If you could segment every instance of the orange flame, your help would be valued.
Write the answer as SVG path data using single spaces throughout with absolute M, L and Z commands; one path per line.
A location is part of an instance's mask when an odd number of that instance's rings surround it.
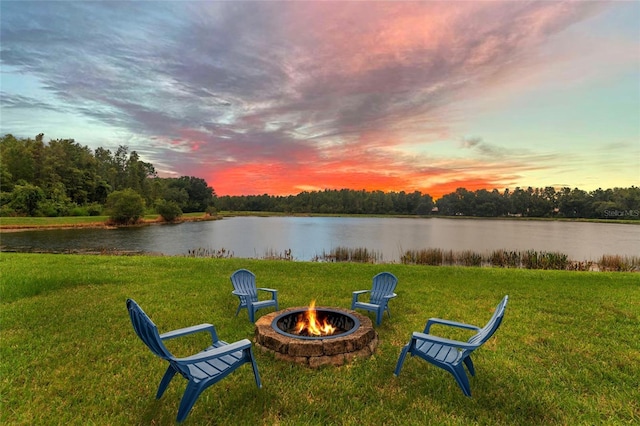
M 307 335 L 320 336 L 331 335 L 338 329 L 326 321 L 326 319 L 323 320 L 322 324 L 318 321 L 315 306 L 315 300 L 312 300 L 308 309 L 305 314 L 300 316 L 296 325 L 296 334 L 302 334 L 306 331 Z

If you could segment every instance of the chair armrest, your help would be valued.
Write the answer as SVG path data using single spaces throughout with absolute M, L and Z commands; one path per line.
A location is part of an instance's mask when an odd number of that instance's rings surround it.
M 386 299 L 389 300 L 398 296 L 397 295 L 396 293 L 392 293 L 391 295 L 382 296 Z
M 218 340 L 216 330 L 214 325 L 206 323 L 197 325 L 183 328 L 171 331 L 164 333 L 159 336 L 162 340 L 166 340 L 183 336 L 203 331 L 207 331 L 211 334 L 213 343 Z
M 437 318 L 430 318 L 427 323 L 423 332 L 424 333 L 428 334 L 430 329 L 432 325 L 437 324 L 454 327 L 472 330 L 478 331 L 482 329 L 474 325 L 467 324 L 448 320 Z
M 474 349 L 479 346 L 476 344 L 469 344 L 468 342 L 464 342 L 451 339 L 444 338 L 437 336 L 427 334 L 418 332 L 414 332 L 412 335 L 412 340 L 421 340 L 430 342 L 437 343 L 447 346 L 459 348 L 464 349 Z
M 353 291 L 352 294 L 352 305 L 357 302 L 360 295 L 363 294 L 370 292 L 372 290 L 360 290 L 358 291 Z
M 267 288 L 257 288 L 257 290 L 260 290 L 270 292 L 274 294 L 277 293 L 278 290 Z
M 232 293 L 233 295 L 240 296 L 250 296 L 250 294 L 249 293 L 245 293 L 237 290 L 233 290 Z
M 226 355 L 246 349 L 251 348 L 251 342 L 247 339 L 242 339 L 242 340 L 217 348 L 208 350 L 188 357 L 182 358 L 177 358 L 176 361 L 181 362 L 191 363 L 196 362 L 205 361 L 209 359 L 219 358 Z

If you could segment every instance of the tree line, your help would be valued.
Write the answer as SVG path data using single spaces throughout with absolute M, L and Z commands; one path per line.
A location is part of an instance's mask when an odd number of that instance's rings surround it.
M 348 189 L 332 190 L 328 189 L 321 191 L 305 191 L 296 195 L 284 196 L 257 195 L 241 196 L 221 196 L 216 198 L 215 205 L 217 210 L 232 211 L 266 211 L 290 213 L 349 214 L 356 214 L 383 215 L 387 214 L 406 215 L 426 215 L 431 214 L 434 204 L 431 196 L 417 191 L 409 193 L 401 192 L 391 192 L 355 190 Z
M 201 212 L 213 205 L 214 192 L 204 179 L 191 176 L 184 176 L 177 178 L 159 178 L 153 165 L 142 160 L 136 151 L 129 152 L 128 146 L 121 145 L 115 152 L 100 147 L 94 151 L 70 139 L 54 139 L 45 144 L 42 133 L 34 138 L 17 138 L 9 134 L 0 139 L 0 216 L 80 216 L 101 215 L 111 199 L 113 204 L 126 201 L 136 203 L 136 211 L 163 209 L 174 215 L 179 215 L 183 212 Z M 117 200 L 124 195 L 125 200 Z
M 634 186 L 627 188 L 599 189 L 589 192 L 575 188 L 524 188 L 469 191 L 461 187 L 435 201 L 430 195 L 419 192 L 391 192 L 345 189 L 302 192 L 296 195 L 282 196 L 262 195 L 216 196 L 214 189 L 202 178 L 187 176 L 176 178 L 159 178 L 152 164 L 142 161 L 137 153 L 122 145 L 114 152 L 100 147 L 94 151 L 69 139 L 43 140 L 43 133 L 34 139 L 6 135 L 0 139 L 0 216 L 39 216 L 100 215 L 109 204 L 127 207 L 136 204 L 138 213 L 142 208 L 151 209 L 170 219 L 187 212 L 244 211 L 281 212 L 288 214 L 309 213 L 327 214 L 428 215 L 494 217 L 518 216 L 527 217 L 543 217 L 640 219 L 640 188 Z
M 489 191 L 485 189 L 474 191 L 459 188 L 434 202 L 431 196 L 417 191 L 412 193 L 375 191 L 371 192 L 351 190 L 347 189 L 306 192 L 290 196 L 276 196 L 262 195 L 217 197 L 215 203 L 217 209 L 235 211 L 268 211 L 290 213 L 424 215 L 487 217 L 505 217 L 509 216 L 549 218 L 553 217 L 578 218 L 640 219 L 640 188 L 633 186 L 629 188 L 599 189 L 589 192 L 575 188 L 562 188 L 558 190 L 552 187 L 540 188 L 517 188 L 501 192 L 496 189 Z
M 497 190 L 490 191 L 483 189 L 472 192 L 462 188 L 444 196 L 436 202 L 436 206 L 440 215 L 458 215 L 484 217 L 518 216 L 527 217 L 601 218 L 616 219 L 640 219 L 640 188 L 633 186 L 628 188 L 599 189 L 589 192 L 576 188 L 564 187 L 558 190 L 552 187 L 538 188 L 529 187 L 525 189 L 517 187 L 513 191 L 506 189 L 501 193 Z

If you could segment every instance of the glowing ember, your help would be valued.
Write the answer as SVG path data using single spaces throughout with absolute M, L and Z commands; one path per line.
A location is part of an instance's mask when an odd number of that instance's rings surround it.
M 315 300 L 313 300 L 305 313 L 298 316 L 298 320 L 295 327 L 295 331 L 298 335 L 302 335 L 306 334 L 310 336 L 326 336 L 331 335 L 336 332 L 337 328 L 327 322 L 326 318 L 322 320 L 322 323 L 318 320 L 315 307 Z

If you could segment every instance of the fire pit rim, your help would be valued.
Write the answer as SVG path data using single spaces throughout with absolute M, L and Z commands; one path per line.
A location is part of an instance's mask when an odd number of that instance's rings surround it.
M 278 333 L 285 336 L 296 339 L 309 340 L 316 340 L 336 339 L 348 336 L 352 334 L 360 329 L 360 320 L 355 316 L 345 310 L 333 307 L 315 307 L 315 311 L 327 311 L 332 313 L 346 316 L 351 319 L 354 323 L 353 327 L 351 329 L 339 334 L 322 336 L 303 336 L 289 333 L 281 329 L 277 324 L 277 323 L 282 317 L 308 311 L 308 307 L 298 307 L 294 308 L 289 308 L 284 310 L 273 319 L 271 323 L 271 328 Z

